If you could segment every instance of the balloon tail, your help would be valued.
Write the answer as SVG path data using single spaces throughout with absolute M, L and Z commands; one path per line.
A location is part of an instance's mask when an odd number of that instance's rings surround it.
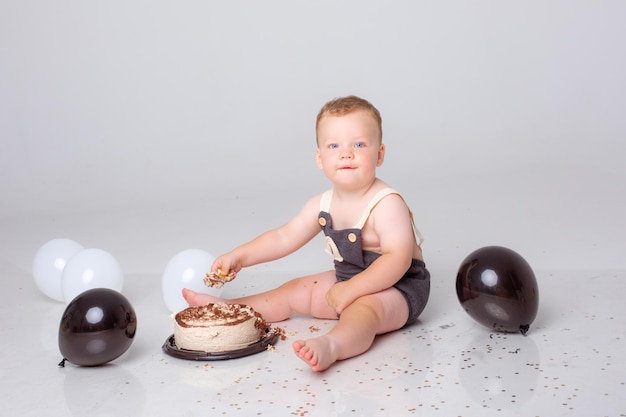
M 530 325 L 520 325 L 520 332 L 525 336 L 529 330 Z
M 58 366 L 63 368 L 64 366 L 65 368 L 65 362 L 68 360 L 65 358 L 63 358 L 61 362 L 58 365 Z

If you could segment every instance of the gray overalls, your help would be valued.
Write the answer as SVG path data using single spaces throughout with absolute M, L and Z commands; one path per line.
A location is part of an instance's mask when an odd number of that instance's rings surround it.
M 345 281 L 369 267 L 381 254 L 375 252 L 362 250 L 361 235 L 361 230 L 372 210 L 381 199 L 390 194 L 400 194 L 391 188 L 385 188 L 375 195 L 369 204 L 356 225 L 352 228 L 341 230 L 332 230 L 332 221 L 329 212 L 333 189 L 327 191 L 322 195 L 318 220 L 325 236 L 326 251 L 334 256 L 334 260 L 337 282 Z M 423 261 L 413 258 L 411 265 L 394 287 L 400 291 L 406 300 L 409 310 L 409 315 L 406 324 L 414 322 L 424 309 L 429 298 L 430 286 L 430 275 Z M 414 231 L 420 243 L 424 240 L 418 230 L 414 226 Z

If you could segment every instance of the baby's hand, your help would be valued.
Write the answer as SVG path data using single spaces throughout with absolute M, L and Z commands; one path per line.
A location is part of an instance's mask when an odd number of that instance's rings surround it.
M 207 286 L 215 288 L 221 288 L 227 282 L 229 282 L 235 279 L 236 275 L 242 268 L 241 263 L 233 251 L 218 257 L 213 263 L 210 272 L 206 274 L 204 282 Z
M 349 289 L 348 281 L 340 282 L 333 285 L 329 290 L 326 295 L 326 300 L 329 306 L 333 308 L 339 316 L 354 300 L 354 299 Z

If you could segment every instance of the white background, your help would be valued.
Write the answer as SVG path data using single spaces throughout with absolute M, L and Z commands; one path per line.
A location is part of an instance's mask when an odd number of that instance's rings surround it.
M 175 253 L 195 246 L 217 254 L 287 220 L 306 199 L 330 186 L 314 163 L 314 118 L 324 101 L 352 93 L 371 100 L 382 113 L 387 156 L 379 176 L 404 194 L 426 239 L 424 248 L 428 266 L 453 271 L 471 250 L 494 243 L 516 249 L 537 269 L 625 269 L 626 169 L 623 164 L 626 133 L 626 2 L 620 1 L 282 1 L 0 1 L 0 259 L 23 271 L 29 269 L 36 249 L 51 238 L 66 237 L 110 251 L 129 273 L 158 273 Z M 331 266 L 318 244 L 267 268 L 308 270 Z

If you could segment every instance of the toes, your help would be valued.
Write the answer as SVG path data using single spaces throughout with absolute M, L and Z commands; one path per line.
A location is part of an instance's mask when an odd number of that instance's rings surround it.
M 293 342 L 292 346 L 295 352 L 298 353 L 299 353 L 301 349 L 305 346 L 305 342 L 301 340 L 297 340 Z
M 185 300 L 191 305 L 192 298 L 194 297 L 195 293 L 192 291 L 186 288 L 183 288 L 182 291 L 182 295 Z
M 190 307 L 191 306 L 198 306 L 202 304 L 201 301 L 198 296 L 199 294 L 193 291 L 183 287 L 182 292 L 183 297 Z
M 314 353 L 311 349 L 311 347 L 307 345 L 305 341 L 300 340 L 293 342 L 293 348 L 296 355 L 306 362 L 311 366 L 315 366 L 317 361 L 313 359 L 314 357 Z

